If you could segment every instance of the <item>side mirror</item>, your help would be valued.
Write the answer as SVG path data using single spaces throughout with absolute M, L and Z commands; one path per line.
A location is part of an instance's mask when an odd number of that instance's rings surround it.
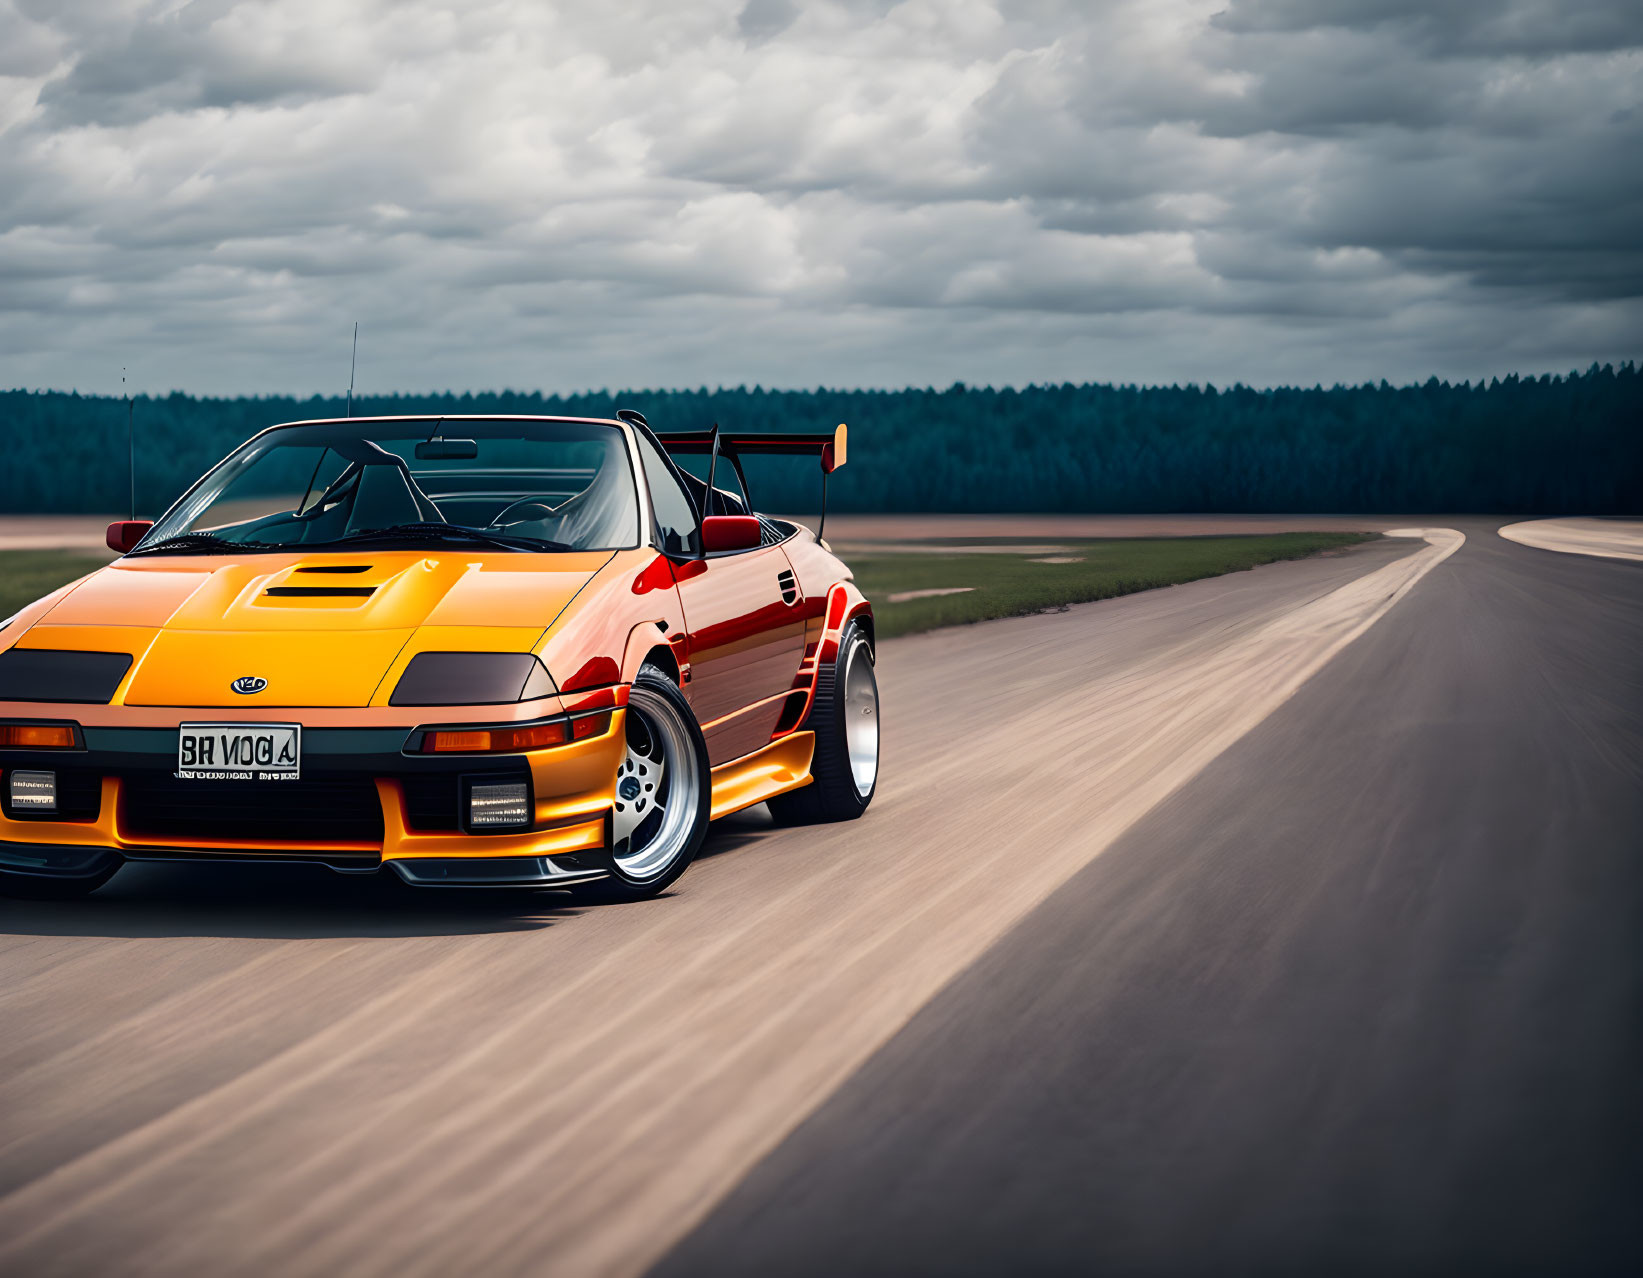
M 701 527 L 704 552 L 709 553 L 747 550 L 758 547 L 762 541 L 762 527 L 757 517 L 736 515 L 721 515 L 704 518 Z
M 111 550 L 123 555 L 133 549 L 153 525 L 152 521 L 129 520 L 114 522 L 108 525 L 106 533 L 106 543 Z

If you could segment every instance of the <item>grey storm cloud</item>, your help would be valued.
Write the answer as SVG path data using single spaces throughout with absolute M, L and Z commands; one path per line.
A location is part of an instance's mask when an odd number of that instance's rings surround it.
M 1592 0 L 612 0 L 597 4 L 486 0 L 0 0 L 0 384 L 108 389 L 129 364 L 139 385 L 219 393 L 335 389 L 353 320 L 362 321 L 361 381 L 382 389 L 718 384 L 865 385 L 1066 380 L 1304 382 L 1538 371 L 1643 356 L 1643 5 Z

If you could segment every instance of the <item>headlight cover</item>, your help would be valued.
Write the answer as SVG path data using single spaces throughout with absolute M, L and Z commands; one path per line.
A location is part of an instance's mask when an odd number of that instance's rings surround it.
M 389 700 L 392 706 L 426 706 L 512 704 L 557 694 L 557 689 L 544 665 L 533 654 L 521 653 L 424 652 L 413 657 L 400 678 Z
M 108 704 L 134 660 L 130 654 L 63 650 L 13 648 L 0 652 L 0 701 Z

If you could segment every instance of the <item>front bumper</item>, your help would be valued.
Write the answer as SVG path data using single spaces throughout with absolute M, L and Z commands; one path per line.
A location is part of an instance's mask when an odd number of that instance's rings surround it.
M 309 861 L 347 872 L 370 872 L 390 865 L 407 883 L 472 886 L 569 885 L 609 873 L 610 819 L 616 770 L 625 750 L 624 710 L 615 709 L 604 732 L 573 743 L 513 754 L 427 755 L 405 752 L 405 729 L 305 727 L 301 780 L 294 782 L 181 781 L 175 778 L 177 732 L 174 728 L 85 727 L 83 750 L 0 750 L 0 795 L 5 795 L 5 775 L 14 770 L 52 770 L 63 779 L 59 814 L 12 812 L 8 798 L 0 798 L 0 868 L 16 873 L 84 877 L 120 860 Z M 531 826 L 496 832 L 466 829 L 463 806 L 464 787 L 472 780 L 525 780 L 531 789 Z

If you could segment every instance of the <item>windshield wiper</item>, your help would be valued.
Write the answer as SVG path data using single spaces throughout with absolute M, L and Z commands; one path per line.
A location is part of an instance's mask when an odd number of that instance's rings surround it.
M 126 553 L 133 555 L 197 552 L 206 553 L 220 550 L 234 552 L 260 548 L 277 549 L 281 547 L 266 544 L 233 542 L 212 532 L 189 532 L 164 539 L 151 545 L 143 546 Z
M 510 550 L 535 551 L 571 551 L 575 548 L 566 543 L 523 536 L 486 532 L 459 525 L 429 522 L 395 524 L 384 528 L 363 530 L 328 542 L 307 544 L 306 549 L 370 542 L 421 541 L 459 541 L 467 544 L 488 545 Z

